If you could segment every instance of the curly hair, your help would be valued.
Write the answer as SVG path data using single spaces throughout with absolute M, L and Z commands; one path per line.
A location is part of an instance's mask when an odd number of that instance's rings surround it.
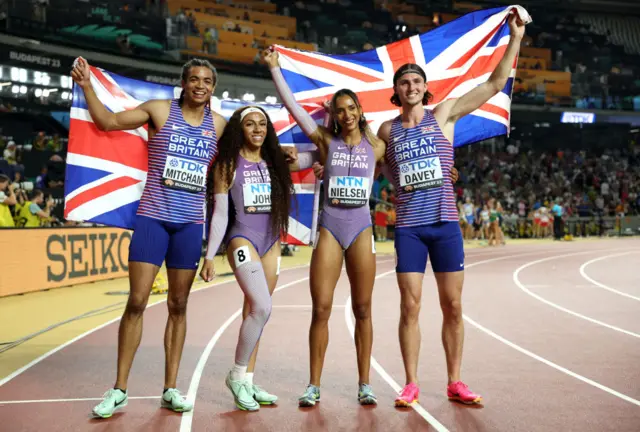
M 261 148 L 261 156 L 268 168 L 271 184 L 271 224 L 272 232 L 286 234 L 289 226 L 289 211 L 294 190 L 289 168 L 284 155 L 280 148 L 279 142 L 273 125 L 265 111 L 261 108 L 257 107 L 263 112 L 267 120 L 267 133 Z M 214 169 L 220 165 L 222 175 L 228 185 L 232 184 L 238 158 L 240 151 L 245 145 L 245 139 L 244 132 L 240 118 L 243 111 L 250 107 L 244 107 L 235 111 L 229 120 L 222 135 L 218 141 L 218 155 L 209 172 L 207 190 L 207 197 L 210 210 L 211 209 L 213 198 Z M 233 214 L 231 214 L 228 229 L 232 226 Z
M 420 75 L 424 80 L 426 84 L 427 80 L 426 74 L 422 68 L 416 64 L 408 63 L 401 66 L 395 73 L 393 78 L 393 82 L 394 88 L 398 80 L 404 75 L 408 73 L 415 73 Z M 427 89 L 423 97 L 422 104 L 426 106 L 432 100 L 433 96 Z M 400 107 L 402 106 L 398 95 L 394 89 L 394 93 L 390 100 L 393 105 Z

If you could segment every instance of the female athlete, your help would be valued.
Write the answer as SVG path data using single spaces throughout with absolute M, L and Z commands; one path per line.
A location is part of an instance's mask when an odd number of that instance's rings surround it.
M 260 336 L 271 314 L 271 296 L 278 280 L 281 252 L 279 240 L 281 234 L 287 232 L 291 197 L 293 190 L 288 164 L 280 147 L 272 122 L 261 108 L 252 106 L 239 109 L 232 116 L 220 140 L 220 151 L 210 176 L 210 186 L 215 204 L 211 224 L 207 252 L 201 272 L 202 279 L 211 281 L 215 275 L 213 259 L 224 239 L 229 261 L 237 281 L 245 295 L 242 323 L 235 355 L 235 364 L 224 381 L 233 395 L 236 406 L 242 410 L 257 411 L 260 404 L 274 404 L 278 399 L 252 383 Z M 229 194 L 233 204 L 229 206 Z

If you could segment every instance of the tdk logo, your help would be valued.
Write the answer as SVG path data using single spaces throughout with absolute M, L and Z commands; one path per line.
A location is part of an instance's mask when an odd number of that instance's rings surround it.
M 405 164 L 410 166 L 413 171 L 433 168 L 437 168 L 439 166 L 438 162 L 435 158 L 431 158 L 429 159 L 425 159 L 416 161 L 408 162 Z
M 181 170 L 191 172 L 195 172 L 204 175 L 204 165 L 190 161 L 182 159 L 174 159 L 170 163 L 171 166 L 176 167 Z

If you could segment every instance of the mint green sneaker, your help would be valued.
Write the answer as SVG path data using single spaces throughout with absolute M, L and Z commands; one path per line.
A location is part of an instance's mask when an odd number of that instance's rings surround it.
M 225 379 L 225 383 L 233 395 L 235 404 L 239 409 L 247 411 L 258 411 L 260 406 L 253 396 L 252 386 L 245 381 L 237 381 L 231 380 L 231 374 L 229 373 Z
M 251 389 L 253 394 L 253 399 L 261 405 L 271 405 L 277 403 L 278 397 L 269 393 L 260 387 L 256 385 L 251 385 Z
M 377 398 L 373 392 L 371 386 L 367 384 L 360 384 L 359 387 L 358 398 L 358 402 L 362 405 L 377 405 Z
M 185 397 L 180 394 L 179 389 L 171 388 L 164 392 L 161 399 L 161 405 L 163 408 L 167 408 L 175 412 L 187 412 L 193 410 L 193 404 L 187 401 Z
M 299 407 L 313 407 L 318 402 L 320 402 L 320 391 L 319 387 L 315 386 L 316 385 L 309 384 L 306 389 L 304 394 L 299 398 Z
M 110 418 L 116 410 L 126 406 L 128 403 L 128 396 L 126 392 L 122 392 L 121 390 L 113 388 L 104 393 L 102 402 L 94 407 L 92 411 L 93 416 L 97 418 Z

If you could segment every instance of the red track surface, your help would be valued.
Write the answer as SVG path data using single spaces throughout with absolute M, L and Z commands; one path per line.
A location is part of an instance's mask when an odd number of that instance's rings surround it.
M 81 431 L 94 430 L 143 431 L 328 430 L 388 431 L 392 430 L 529 431 L 640 431 L 640 301 L 598 286 L 583 277 L 578 269 L 585 263 L 596 258 L 619 254 L 584 266 L 586 276 L 611 289 L 640 298 L 640 280 L 637 269 L 640 253 L 640 240 L 605 241 L 505 247 L 469 250 L 463 304 L 466 332 L 462 379 L 484 396 L 484 407 L 469 407 L 449 402 L 445 396 L 446 370 L 440 338 L 441 316 L 432 274 L 426 275 L 422 313 L 421 406 L 443 426 L 431 425 L 417 411 L 393 409 L 394 390 L 374 369 L 370 375 L 380 403 L 376 408 L 362 408 L 356 402 L 357 378 L 355 351 L 345 320 L 344 306 L 349 294 L 348 281 L 344 273 L 336 291 L 322 389 L 322 402 L 313 409 L 298 409 L 297 400 L 308 380 L 307 332 L 311 314 L 308 307 L 282 307 L 310 305 L 307 279 L 291 285 L 274 294 L 274 310 L 262 339 L 255 381 L 281 398 L 277 407 L 264 407 L 257 414 L 237 411 L 223 380 L 232 363 L 240 321 L 235 318 L 224 332 L 219 329 L 241 306 L 241 292 L 233 282 L 193 293 L 189 307 L 189 328 L 178 384 L 182 391 L 197 390 L 195 410 L 191 419 L 159 408 L 158 399 L 131 399 L 128 406 L 107 420 L 92 420 L 88 414 L 97 401 L 9 403 L 5 401 L 98 398 L 112 383 L 115 374 L 117 322 L 103 327 L 44 359 L 0 387 L 0 425 L 7 431 Z M 374 358 L 397 384 L 405 384 L 397 334 L 399 296 L 391 257 L 379 257 L 378 274 L 390 273 L 377 279 L 374 294 Z M 143 340 L 132 371 L 129 387 L 131 396 L 159 396 L 163 377 L 163 334 L 167 308 L 161 305 L 147 309 Z M 308 267 L 282 272 L 279 286 L 308 277 Z M 199 386 L 196 365 L 216 332 L 220 336 L 208 357 L 203 357 Z

